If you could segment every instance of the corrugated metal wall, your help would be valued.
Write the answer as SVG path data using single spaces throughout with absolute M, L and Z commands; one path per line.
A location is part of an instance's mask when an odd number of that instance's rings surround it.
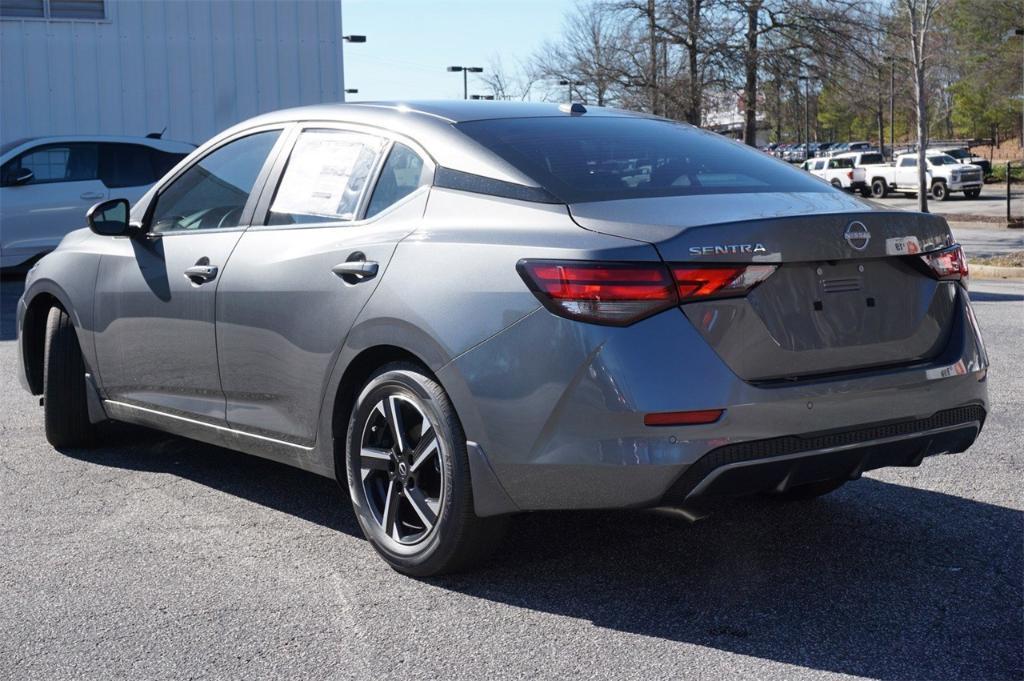
M 107 21 L 0 19 L 0 139 L 57 134 L 118 134 L 141 135 L 167 128 L 165 138 L 199 143 L 238 121 L 266 111 L 305 104 L 342 100 L 341 0 L 106 0 Z

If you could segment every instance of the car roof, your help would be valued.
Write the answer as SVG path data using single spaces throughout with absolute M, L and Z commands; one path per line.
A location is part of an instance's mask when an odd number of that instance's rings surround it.
M 517 118 L 572 117 L 588 117 L 658 118 L 650 115 L 615 109 L 585 105 L 586 113 L 572 113 L 562 104 L 532 102 L 472 100 L 438 100 L 434 101 L 378 101 L 318 104 L 269 112 L 243 122 L 221 133 L 205 144 L 203 148 L 251 128 L 275 124 L 324 122 L 381 128 L 392 133 L 407 136 L 423 147 L 439 166 L 527 186 L 538 186 L 536 182 L 496 154 L 457 130 L 454 125 L 471 121 Z
M 94 135 L 81 134 L 77 135 L 60 135 L 35 137 L 18 140 L 18 144 L 5 150 L 5 157 L 20 153 L 26 149 L 44 144 L 80 142 L 115 143 L 125 143 L 146 146 L 169 153 L 184 154 L 190 153 L 195 149 L 196 145 L 184 142 L 136 136 Z

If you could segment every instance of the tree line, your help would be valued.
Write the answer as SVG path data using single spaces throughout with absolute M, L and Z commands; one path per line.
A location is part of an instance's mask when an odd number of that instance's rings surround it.
M 618 0 L 579 2 L 565 17 L 561 33 L 523 63 L 509 65 L 495 59 L 483 78 L 497 98 L 565 101 L 568 97 L 596 104 L 645 111 L 705 126 L 714 112 L 738 104 L 743 116 L 742 138 L 753 144 L 758 128 L 772 141 L 864 139 L 887 141 L 892 129 L 898 142 L 934 138 L 992 138 L 997 142 L 1020 133 L 1022 37 L 1013 32 L 1024 25 L 1024 0 Z M 890 87 L 894 96 L 890 118 Z

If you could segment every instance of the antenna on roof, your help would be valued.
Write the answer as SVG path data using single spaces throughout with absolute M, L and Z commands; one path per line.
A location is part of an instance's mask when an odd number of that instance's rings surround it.
M 162 135 L 166 132 L 167 126 L 166 126 L 158 133 L 154 132 L 146 135 L 146 139 L 162 139 Z
M 559 109 L 563 112 L 573 115 L 580 115 L 584 114 L 588 111 L 583 104 L 578 102 L 573 102 L 571 103 L 564 103 L 559 105 Z

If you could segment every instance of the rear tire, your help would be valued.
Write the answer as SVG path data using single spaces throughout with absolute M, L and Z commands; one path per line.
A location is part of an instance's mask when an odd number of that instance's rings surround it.
M 466 570 L 486 558 L 501 540 L 507 517 L 480 518 L 475 514 L 466 439 L 460 421 L 444 389 L 419 366 L 405 361 L 385 365 L 369 378 L 353 407 L 346 440 L 346 464 L 349 489 L 356 516 L 366 539 L 389 565 L 403 574 L 424 577 Z
M 937 181 L 931 186 L 931 194 L 934 199 L 941 201 L 946 201 L 949 197 L 949 192 L 945 182 Z
M 46 328 L 44 356 L 44 419 L 46 439 L 56 448 L 83 448 L 92 445 L 95 439 L 95 427 L 89 419 L 86 399 L 85 366 L 75 329 L 67 312 L 59 307 L 52 307 L 49 312 Z
M 783 492 L 770 494 L 772 497 L 780 501 L 804 501 L 814 499 L 832 492 L 844 485 L 848 481 L 844 479 L 834 479 L 821 481 L 795 486 Z
M 842 185 L 840 181 L 836 179 L 832 179 L 834 180 L 831 180 L 831 185 L 836 188 L 839 189 L 843 189 Z
M 875 198 L 885 198 L 888 196 L 889 190 L 888 186 L 885 180 L 881 178 L 878 178 L 873 181 L 871 185 L 871 195 Z

